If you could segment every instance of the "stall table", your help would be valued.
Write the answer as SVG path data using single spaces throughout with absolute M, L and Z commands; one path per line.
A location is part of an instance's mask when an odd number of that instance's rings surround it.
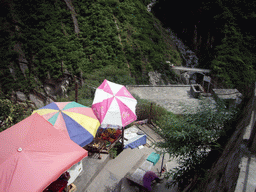
M 97 153 L 99 154 L 98 158 L 101 159 L 100 153 L 101 153 L 104 148 L 105 150 L 106 144 L 107 143 L 103 140 L 98 139 L 94 139 L 93 142 L 92 142 L 83 148 L 85 149 L 89 152 L 93 153 Z
M 147 136 L 148 135 L 144 134 L 139 135 L 138 133 L 140 130 L 135 126 L 133 126 L 124 130 L 124 138 L 126 138 L 126 140 L 124 142 L 124 149 L 128 148 L 128 147 L 133 149 L 134 148 L 135 148 L 141 145 L 145 145 L 147 140 Z
M 114 147 L 116 143 L 120 140 L 122 136 L 120 135 L 115 141 L 108 146 L 105 145 L 105 147 L 102 152 L 109 153 L 110 149 Z
M 126 178 L 135 183 L 141 186 L 143 186 L 143 178 L 146 172 L 151 170 L 153 163 L 146 160 L 147 154 L 143 155 L 136 165 L 125 175 L 125 179 Z

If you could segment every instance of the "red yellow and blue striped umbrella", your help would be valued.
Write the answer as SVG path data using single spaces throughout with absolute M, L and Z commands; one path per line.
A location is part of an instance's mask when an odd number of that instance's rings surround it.
M 92 109 L 90 108 L 75 102 L 53 102 L 37 110 L 33 111 L 33 113 L 37 113 L 42 116 L 47 120 L 57 129 L 61 130 L 65 133 L 69 135 L 70 139 L 82 147 L 83 147 L 91 142 L 95 136 L 98 129 L 100 125 L 100 123 L 97 118 L 94 114 Z

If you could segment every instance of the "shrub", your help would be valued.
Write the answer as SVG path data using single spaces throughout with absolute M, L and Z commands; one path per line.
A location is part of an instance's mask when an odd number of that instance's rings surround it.
M 134 95 L 134 97 L 137 101 L 136 111 L 137 119 L 138 120 L 142 120 L 151 118 L 152 122 L 156 123 L 156 122 L 160 120 L 161 116 L 168 114 L 172 114 L 172 113 L 167 111 L 167 110 L 160 106 L 155 104 L 155 103 L 149 101 L 144 99 L 140 99 L 137 95 Z M 150 112 L 151 110 L 151 114 Z
M 30 115 L 32 112 L 33 108 L 29 107 L 28 105 L 24 103 L 22 104 L 15 103 L 8 99 L 0 99 L 0 132 L 3 131 L 8 128 L 19 122 Z
M 223 150 L 219 147 L 222 146 L 217 142 L 221 135 L 226 131 L 224 127 L 226 121 L 228 121 L 233 118 L 236 113 L 235 109 L 228 111 L 224 108 L 222 103 L 218 103 L 214 106 L 210 105 L 209 102 L 202 100 L 199 107 L 194 110 L 191 108 L 184 109 L 185 115 L 178 117 L 176 115 L 170 114 L 163 115 L 157 123 L 159 127 L 157 131 L 163 138 L 165 142 L 160 142 L 155 145 L 163 149 L 173 157 L 179 157 L 179 166 L 169 172 L 165 177 L 172 177 L 172 181 L 169 185 L 178 185 L 181 190 L 184 189 L 195 176 L 203 176 L 206 172 L 205 162 L 206 162 L 209 152 L 213 149 Z

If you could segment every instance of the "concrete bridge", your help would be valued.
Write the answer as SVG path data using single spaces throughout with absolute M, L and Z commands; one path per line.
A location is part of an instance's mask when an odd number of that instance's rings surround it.
M 178 66 L 171 66 L 173 70 L 187 72 L 193 72 L 196 73 L 194 72 L 200 73 L 204 73 L 202 74 L 209 73 L 210 73 L 211 70 L 207 69 L 193 68 Z
M 180 66 L 176 66 L 170 65 L 172 70 L 178 75 L 179 75 L 183 83 L 184 82 L 186 84 L 195 84 L 197 80 L 203 81 L 202 80 L 207 78 L 209 83 L 210 83 L 210 78 L 205 75 L 208 73 L 210 73 L 211 70 L 208 69 L 192 68 Z M 195 74 L 199 74 L 201 75 L 201 79 L 198 77 L 200 76 Z

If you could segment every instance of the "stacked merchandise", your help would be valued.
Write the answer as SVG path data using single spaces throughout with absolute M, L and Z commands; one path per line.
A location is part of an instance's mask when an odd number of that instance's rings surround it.
M 122 132 L 120 129 L 115 129 L 109 128 L 107 129 L 99 129 L 98 132 L 99 136 L 98 138 L 102 140 L 109 141 L 111 143 L 115 142 L 118 139 Z

